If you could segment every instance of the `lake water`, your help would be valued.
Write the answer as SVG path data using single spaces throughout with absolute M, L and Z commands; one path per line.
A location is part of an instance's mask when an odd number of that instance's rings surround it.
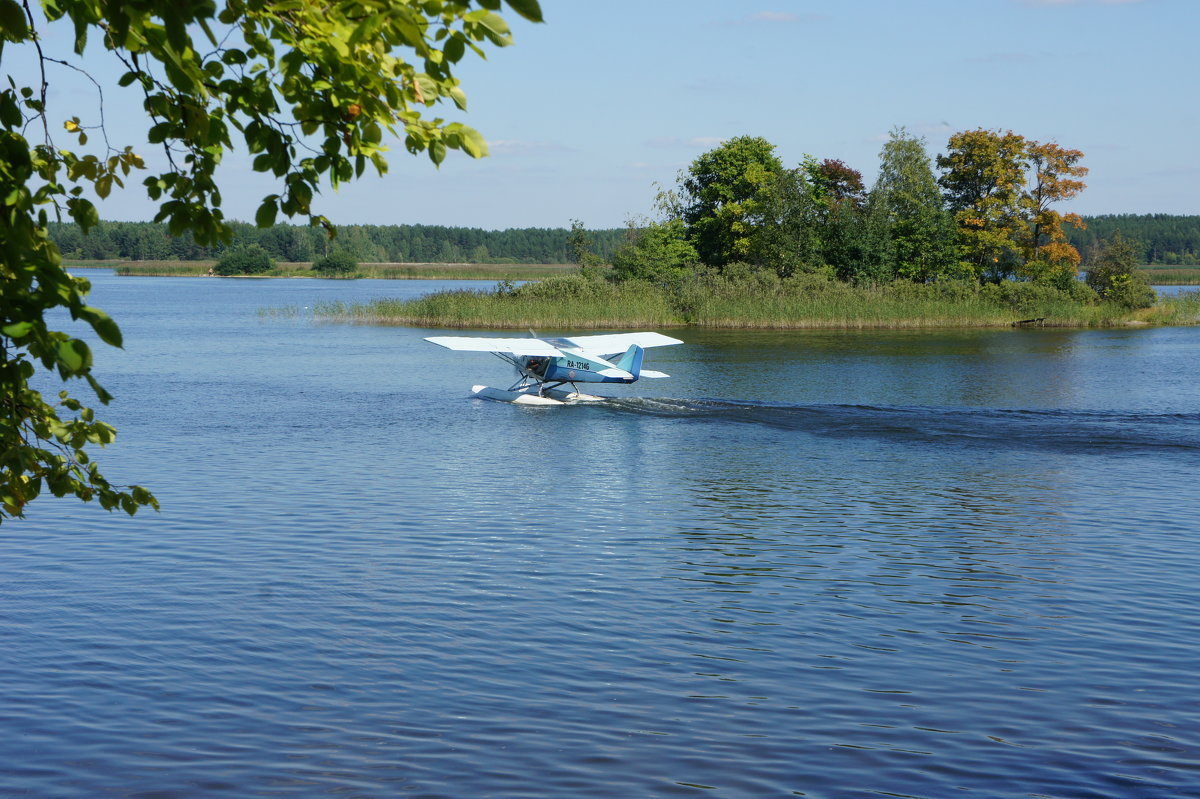
M 450 353 L 420 340 L 432 330 L 331 325 L 258 315 L 259 308 L 421 293 L 442 285 L 428 282 L 116 278 L 97 271 L 93 299 L 122 323 L 127 349 L 98 351 L 98 374 L 117 399 L 100 415 L 121 430 L 116 445 L 96 455 L 110 480 L 147 484 L 164 506 L 131 519 L 70 500 L 38 500 L 25 520 L 0 527 L 0 795 L 22 797 L 397 796 L 420 797 L 1200 797 L 1200 389 L 1200 328 L 927 332 L 672 332 L 687 344 L 649 351 L 646 364 L 673 377 L 610 390 L 618 399 L 595 406 L 527 408 L 466 398 L 471 383 L 509 384 L 507 366 L 487 354 Z

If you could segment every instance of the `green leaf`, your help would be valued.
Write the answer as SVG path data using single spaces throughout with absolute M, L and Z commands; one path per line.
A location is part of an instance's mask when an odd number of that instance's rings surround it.
M 154 125 L 147 131 L 147 139 L 149 143 L 154 144 L 161 143 L 170 135 L 171 127 L 170 123 L 163 122 Z
M 0 93 L 0 123 L 6 127 L 13 128 L 21 126 L 22 118 L 20 108 L 16 99 L 11 92 Z
M 507 22 L 498 15 L 485 10 L 481 12 L 472 12 L 472 16 L 487 30 L 489 39 L 497 46 L 507 46 L 510 42 L 511 33 Z
M 424 97 L 424 102 L 429 105 L 433 104 L 436 100 L 439 94 L 437 83 L 427 75 L 422 74 L 416 75 L 414 79 L 419 90 L 420 96 Z
M 446 59 L 453 63 L 458 62 L 463 56 L 465 52 L 465 44 L 462 39 L 457 36 L 453 36 L 446 41 L 443 50 Z
M 180 52 L 187 50 L 190 46 L 190 40 L 186 32 L 184 21 L 177 8 L 170 8 L 161 13 L 168 41 L 172 48 Z
M 388 168 L 387 160 L 382 153 L 377 151 L 371 154 L 370 159 L 372 163 L 376 168 L 377 172 L 380 176 L 387 174 Z
M 291 188 L 291 195 L 294 200 L 300 207 L 301 212 L 307 212 L 312 200 L 312 187 L 308 184 L 302 181 L 297 181 Z
M 118 325 L 103 310 L 90 306 L 84 306 L 80 311 L 80 316 L 88 322 L 104 343 L 119 348 L 123 346 L 123 339 Z
M 472 128 L 464 126 L 459 131 L 461 144 L 463 151 L 474 158 L 486 157 L 489 153 L 487 142 L 479 132 Z
M 98 211 L 91 202 L 81 198 L 73 198 L 68 201 L 69 212 L 71 216 L 85 233 L 90 229 L 98 225 L 100 221 Z
M 24 41 L 29 35 L 25 13 L 21 6 L 13 0 L 0 0 L 0 33 L 3 39 L 14 42 Z
M 273 197 L 268 197 L 263 202 L 258 209 L 255 217 L 256 225 L 261 228 L 268 228 L 273 226 L 278 212 L 278 205 L 277 200 Z
M 507 4 L 522 17 L 533 22 L 544 22 L 544 20 L 538 0 L 506 0 Z
M 104 404 L 108 404 L 112 400 L 112 395 L 98 383 L 92 375 L 89 373 L 84 376 L 89 385 L 93 390 L 99 400 Z
M 90 351 L 85 343 L 76 339 L 69 339 L 60 343 L 57 348 L 57 356 L 61 368 L 68 373 L 77 373 L 83 370 L 89 360 Z
M 74 50 L 76 54 L 82 55 L 86 47 L 88 28 L 88 23 L 85 17 L 81 15 L 73 18 L 74 23 L 75 39 Z
M 22 321 L 9 324 L 0 329 L 3 334 L 14 339 L 27 335 L 34 325 L 34 323 L 29 321 Z
M 435 165 L 440 165 L 444 159 L 446 154 L 446 146 L 441 140 L 430 142 L 429 149 L 429 154 L 430 158 Z

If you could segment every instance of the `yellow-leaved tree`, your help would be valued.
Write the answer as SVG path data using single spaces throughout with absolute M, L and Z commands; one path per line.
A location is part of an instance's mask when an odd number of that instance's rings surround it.
M 1074 280 L 1081 261 L 1080 253 L 1069 241 L 1063 226 L 1069 224 L 1081 229 L 1087 227 L 1079 215 L 1073 213 L 1063 214 L 1049 206 L 1054 203 L 1069 199 L 1080 193 L 1087 186 L 1080 178 L 1086 176 L 1089 170 L 1078 163 L 1084 156 L 1082 151 L 1064 148 L 1054 143 L 1029 142 L 1028 152 L 1031 174 L 1030 186 L 1025 194 L 1023 204 L 1029 220 L 1029 237 L 1024 248 L 1026 263 L 1023 272 L 1030 277 L 1040 277 L 1055 271 L 1061 273 L 1063 279 Z
M 980 277 L 1017 276 L 1050 280 L 1065 287 L 1075 280 L 1080 254 L 1068 241 L 1062 225 L 1084 226 L 1077 214 L 1061 214 L 1050 205 L 1075 197 L 1087 186 L 1080 179 L 1089 171 L 1079 163 L 1084 153 L 1051 143 L 1039 143 L 1014 133 L 979 129 L 954 134 L 949 140 L 947 153 L 936 160 L 944 174 L 938 179 L 957 225 L 960 249 L 966 264 Z
M 937 156 L 937 166 L 944 171 L 939 179 L 949 208 L 957 224 L 963 261 L 978 277 L 1011 273 L 1020 262 L 1021 243 L 1026 239 L 1026 220 L 1020 208 L 1027 164 L 1027 143 L 1024 137 L 1009 131 L 1005 133 L 977 129 L 954 134 L 949 141 L 946 155 Z

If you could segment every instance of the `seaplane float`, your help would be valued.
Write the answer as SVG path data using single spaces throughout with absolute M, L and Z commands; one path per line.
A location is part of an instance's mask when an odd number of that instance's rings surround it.
M 645 348 L 680 344 L 684 342 L 655 332 L 643 332 L 577 336 L 544 339 L 530 338 L 519 338 L 435 336 L 424 339 L 449 350 L 490 352 L 516 368 L 519 379 L 506 390 L 476 384 L 472 389 L 473 396 L 491 400 L 534 405 L 559 405 L 571 402 L 602 401 L 605 397 L 581 393 L 576 383 L 611 383 L 630 384 L 641 378 L 667 378 L 668 374 L 642 368 Z

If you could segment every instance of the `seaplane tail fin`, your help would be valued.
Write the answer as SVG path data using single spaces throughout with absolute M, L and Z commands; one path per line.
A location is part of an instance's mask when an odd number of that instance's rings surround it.
M 643 347 L 633 343 L 626 352 L 619 359 L 614 362 L 614 366 L 627 372 L 633 375 L 636 380 L 640 374 L 644 353 Z

